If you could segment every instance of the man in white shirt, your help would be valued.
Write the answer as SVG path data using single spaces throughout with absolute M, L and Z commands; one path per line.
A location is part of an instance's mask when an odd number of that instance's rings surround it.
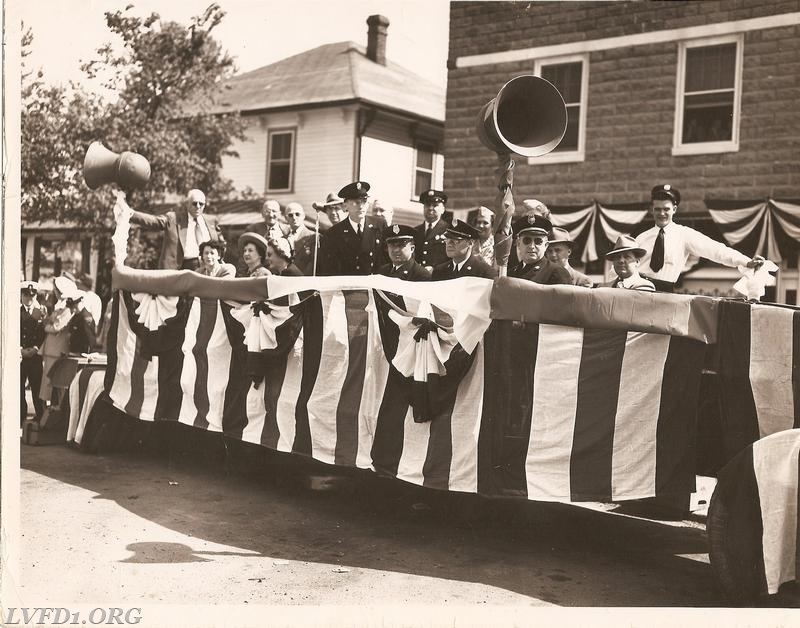
M 646 251 L 641 260 L 640 273 L 655 282 L 657 288 L 663 291 L 672 291 L 672 287 L 686 267 L 690 257 L 705 258 L 729 267 L 745 266 L 751 268 L 759 268 L 765 260 L 760 255 L 751 258 L 689 227 L 677 224 L 672 221 L 681 199 L 680 192 L 669 184 L 656 185 L 651 192 L 651 207 L 656 226 L 638 235 L 637 242 Z

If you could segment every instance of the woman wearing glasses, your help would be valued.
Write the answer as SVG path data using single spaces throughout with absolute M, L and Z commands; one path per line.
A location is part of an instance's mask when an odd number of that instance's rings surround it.
M 572 284 L 570 274 L 563 266 L 557 265 L 548 260 L 545 254 L 548 247 L 548 234 L 552 227 L 551 221 L 539 215 L 529 215 L 517 222 L 512 228 L 516 238 L 516 251 L 519 262 L 508 270 L 508 276 L 544 284 Z

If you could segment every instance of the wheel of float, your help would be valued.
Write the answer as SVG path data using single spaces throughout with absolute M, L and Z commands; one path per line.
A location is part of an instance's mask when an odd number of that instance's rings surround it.
M 764 568 L 762 547 L 762 528 L 757 486 L 752 469 L 751 446 L 738 454 L 720 471 L 717 484 L 710 502 L 707 519 L 707 535 L 709 546 L 709 557 L 714 578 L 724 601 L 730 606 L 747 606 L 764 594 Z

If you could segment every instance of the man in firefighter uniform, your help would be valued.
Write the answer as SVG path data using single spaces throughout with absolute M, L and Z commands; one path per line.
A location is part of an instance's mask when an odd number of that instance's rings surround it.
M 341 189 L 337 195 L 344 200 L 344 207 L 348 214 L 347 218 L 332 226 L 325 234 L 322 246 L 322 275 L 368 275 L 377 273 L 379 268 L 387 261 L 383 240 L 383 234 L 386 224 L 383 218 L 367 215 L 367 202 L 370 185 L 366 182 L 358 181 L 349 184 Z
M 430 279 L 432 273 L 413 259 L 415 247 L 414 241 L 415 230 L 408 226 L 396 224 L 386 228 L 384 235 L 390 261 L 379 269 L 379 274 L 411 281 L 425 281 Z
M 28 382 L 32 393 L 35 413 L 35 421 L 41 419 L 45 407 L 39 396 L 43 371 L 43 361 L 38 352 L 44 340 L 44 320 L 47 315 L 47 309 L 37 301 L 38 283 L 33 281 L 24 281 L 21 285 L 20 331 L 21 361 L 20 383 L 21 405 L 20 424 L 27 418 L 28 409 L 25 390 Z
M 421 194 L 419 199 L 423 206 L 425 222 L 415 228 L 415 258 L 421 265 L 431 268 L 448 260 L 445 248 L 445 232 L 448 226 L 443 217 L 448 196 L 442 191 L 430 189 Z
M 444 280 L 467 276 L 493 279 L 496 275 L 495 271 L 478 255 L 472 253 L 474 242 L 478 240 L 480 233 L 476 228 L 459 219 L 453 219 L 446 230 L 445 235 L 447 261 L 435 266 L 432 272 L 431 280 Z
M 512 229 L 516 238 L 516 251 L 519 262 L 508 270 L 508 276 L 543 284 L 572 284 L 572 279 L 568 271 L 562 266 L 549 261 L 545 254 L 549 245 L 548 235 L 553 227 L 550 221 L 539 215 L 529 215 L 516 222 Z

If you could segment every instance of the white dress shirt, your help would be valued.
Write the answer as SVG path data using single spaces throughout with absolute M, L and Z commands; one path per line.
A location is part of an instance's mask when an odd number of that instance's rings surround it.
M 358 233 L 359 229 L 363 235 L 364 229 L 364 223 L 358 222 L 354 222 L 352 219 L 348 218 L 349 221 L 354 231 L 354 232 Z
M 687 265 L 691 258 L 705 258 L 730 267 L 744 266 L 750 261 L 749 257 L 689 227 L 671 222 L 664 228 L 664 265 L 658 272 L 651 270 L 650 261 L 654 245 L 660 229 L 657 225 L 639 235 L 636 239 L 640 246 L 646 250 L 646 254 L 642 257 L 639 268 L 641 274 L 654 278 L 675 283 L 680 274 L 689 268 L 696 260 Z

